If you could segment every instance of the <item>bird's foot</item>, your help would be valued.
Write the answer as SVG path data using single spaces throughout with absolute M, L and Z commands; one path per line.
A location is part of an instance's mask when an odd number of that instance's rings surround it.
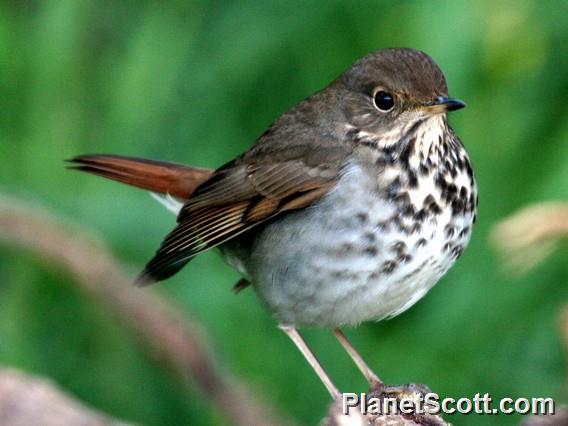
M 432 392 L 428 386 L 423 384 L 416 384 L 412 383 L 408 384 L 393 386 L 395 385 L 388 385 L 381 382 L 371 384 L 369 396 L 374 397 L 394 397 L 398 399 L 408 396 L 419 395 L 423 397 L 427 394 Z
M 419 425 L 440 426 L 449 426 L 440 415 L 425 409 L 425 396 L 432 391 L 428 386 L 420 384 L 408 384 L 395 386 L 378 383 L 366 394 L 342 394 L 342 400 L 335 399 L 331 405 L 327 416 L 321 424 L 327 426 L 336 426 L 340 424 L 359 425 L 390 425 L 413 426 Z

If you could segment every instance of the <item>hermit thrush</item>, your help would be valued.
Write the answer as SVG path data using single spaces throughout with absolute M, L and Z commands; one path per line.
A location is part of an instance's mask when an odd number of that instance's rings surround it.
M 463 145 L 447 122 L 446 113 L 466 106 L 463 102 L 448 97 L 445 77 L 434 61 L 425 53 L 411 49 L 386 49 L 364 56 L 324 89 L 305 99 L 274 122 L 248 151 L 215 171 L 162 162 L 106 155 L 79 156 L 71 160 L 78 169 L 163 194 L 163 202 L 178 213 L 178 222 L 136 281 L 142 285 L 171 277 L 196 255 L 217 246 L 226 260 L 244 276 L 238 290 L 250 283 L 285 332 L 293 339 L 335 398 L 339 393 L 296 330 L 299 326 L 330 327 L 373 386 L 381 383 L 341 333 L 340 326 L 393 317 L 411 307 L 445 274 L 467 245 L 476 216 L 477 190 L 471 164 Z

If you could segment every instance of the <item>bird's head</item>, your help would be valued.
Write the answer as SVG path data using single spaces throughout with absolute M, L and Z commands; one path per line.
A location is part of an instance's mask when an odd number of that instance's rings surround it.
M 418 50 L 406 48 L 394 48 L 381 50 L 370 54 L 356 62 L 336 80 L 335 84 L 342 99 L 342 107 L 349 126 L 362 135 L 370 139 L 376 139 L 380 145 L 387 146 L 404 139 L 406 133 L 432 118 L 436 119 L 441 125 L 445 125 L 445 116 L 447 112 L 465 108 L 465 103 L 460 100 L 448 97 L 447 81 L 439 67 L 430 56 Z

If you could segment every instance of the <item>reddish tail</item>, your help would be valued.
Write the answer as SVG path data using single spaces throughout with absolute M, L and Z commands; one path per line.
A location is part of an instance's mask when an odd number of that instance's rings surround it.
M 113 155 L 96 154 L 78 156 L 67 161 L 74 165 L 70 168 L 90 173 L 127 184 L 158 193 L 169 194 L 178 198 L 187 200 L 199 185 L 208 179 L 212 174 L 214 170 L 186 166 L 174 163 Z

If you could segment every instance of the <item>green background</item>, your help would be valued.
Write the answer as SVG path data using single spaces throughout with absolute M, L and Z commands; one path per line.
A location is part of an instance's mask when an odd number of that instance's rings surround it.
M 466 101 L 469 107 L 452 115 L 451 122 L 471 153 L 480 187 L 479 215 L 471 243 L 458 263 L 420 303 L 401 316 L 386 322 L 365 324 L 347 333 L 373 368 L 387 383 L 424 382 L 443 396 L 463 397 L 488 392 L 494 397 L 551 396 L 565 403 L 566 355 L 558 333 L 558 318 L 568 298 L 566 250 L 562 250 L 520 279 L 508 276 L 487 240 L 493 224 L 527 203 L 568 198 L 568 2 L 512 1 L 388 1 L 186 2 L 55 0 L 51 1 L 2 1 L 0 7 L 0 192 L 38 202 L 96 233 L 135 277 L 174 222 L 174 217 L 149 198 L 148 193 L 66 170 L 62 160 L 78 154 L 102 152 L 156 158 L 209 167 L 219 166 L 245 150 L 279 114 L 325 85 L 363 54 L 384 47 L 406 46 L 424 50 L 436 59 L 447 76 L 451 94 Z M 188 389 L 170 376 L 121 322 L 75 289 L 66 273 L 26 251 L 0 245 L 0 363 L 53 378 L 61 387 L 104 412 L 147 425 L 180 424 L 223 424 L 224 419 L 196 389 Z M 214 253 L 206 253 L 156 290 L 204 325 L 214 348 L 218 363 L 249 384 L 254 391 L 303 424 L 315 424 L 324 415 L 329 397 L 310 369 L 249 290 L 236 296 L 229 290 L 239 277 Z M 366 391 L 365 381 L 326 330 L 306 330 L 306 337 L 342 391 Z M 447 419 L 456 424 L 517 424 L 521 417 L 453 416 Z

